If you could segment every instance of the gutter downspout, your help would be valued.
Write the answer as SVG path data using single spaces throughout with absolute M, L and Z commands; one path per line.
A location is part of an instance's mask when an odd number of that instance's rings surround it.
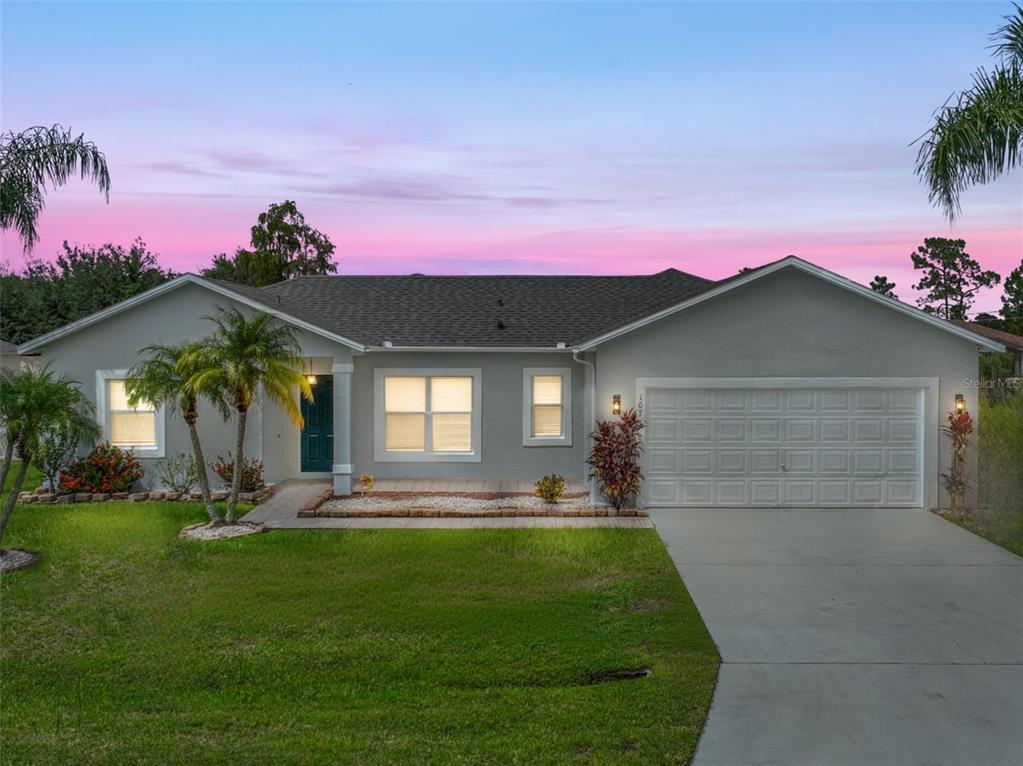
M 593 430 L 596 419 L 595 403 L 596 399 L 596 393 L 597 371 L 595 363 L 580 357 L 578 350 L 572 349 L 573 361 L 590 368 L 591 378 L 587 393 L 589 417 L 586 433 L 584 437 L 584 455 L 589 453 L 589 435 Z M 595 484 L 592 479 L 587 478 L 589 467 L 584 458 L 583 469 L 583 477 L 588 485 L 591 505 L 597 503 Z

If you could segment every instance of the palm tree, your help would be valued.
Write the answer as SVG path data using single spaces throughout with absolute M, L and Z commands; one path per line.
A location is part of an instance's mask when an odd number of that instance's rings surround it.
M 197 426 L 199 397 L 204 396 L 218 408 L 226 419 L 231 411 L 219 389 L 200 390 L 192 384 L 192 378 L 198 371 L 199 349 L 198 345 L 163 345 L 155 344 L 141 350 L 148 356 L 129 371 L 125 384 L 129 405 L 136 406 L 142 401 L 165 406 L 172 412 L 180 411 L 189 429 L 198 483 L 206 511 L 213 525 L 222 524 L 223 520 L 212 499 L 206 462 Z
M 226 515 L 227 524 L 234 523 L 244 464 L 244 442 L 247 414 L 261 387 L 266 399 L 282 407 L 292 423 L 299 428 L 304 424 L 301 412 L 293 393 L 296 387 L 305 399 L 312 401 L 311 389 L 302 371 L 300 348 L 292 328 L 269 314 L 258 312 L 249 319 L 240 310 L 220 308 L 216 317 L 208 317 L 218 328 L 203 344 L 196 356 L 196 363 L 202 368 L 191 377 L 190 384 L 202 391 L 219 390 L 237 412 L 237 430 L 234 468 Z
M 81 428 L 93 416 L 93 408 L 75 382 L 54 374 L 48 365 L 43 367 L 26 366 L 17 372 L 4 371 L 0 376 L 0 413 L 8 438 L 15 447 L 5 455 L 4 464 L 0 473 L 6 480 L 15 451 L 20 462 L 12 487 L 5 499 L 0 524 L 0 543 L 21 490 L 26 473 L 35 456 L 41 434 L 47 429 L 72 426 Z
M 16 228 L 26 252 L 30 251 L 38 239 L 37 222 L 44 205 L 44 195 L 47 184 L 53 187 L 64 185 L 73 174 L 94 181 L 109 202 L 110 179 L 104 154 L 81 134 L 74 136 L 71 130 L 58 124 L 51 127 L 36 126 L 19 133 L 9 131 L 0 135 L 0 229 Z
M 981 69 L 974 75 L 972 87 L 950 98 L 934 115 L 934 125 L 917 141 L 921 142 L 917 158 L 916 173 L 928 187 L 930 202 L 941 207 L 951 223 L 960 211 L 959 195 L 971 185 L 987 183 L 1019 165 L 1023 148 L 1023 7 L 1015 3 L 1015 12 L 1005 17 L 1006 23 L 992 34 L 994 55 L 999 62 L 991 72 Z

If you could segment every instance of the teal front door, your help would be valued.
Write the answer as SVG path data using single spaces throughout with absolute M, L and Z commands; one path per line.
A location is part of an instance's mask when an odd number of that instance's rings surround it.
M 333 377 L 329 375 L 317 375 L 315 383 L 311 384 L 313 395 L 313 402 L 301 399 L 301 413 L 305 422 L 301 433 L 301 472 L 331 472 L 333 460 Z

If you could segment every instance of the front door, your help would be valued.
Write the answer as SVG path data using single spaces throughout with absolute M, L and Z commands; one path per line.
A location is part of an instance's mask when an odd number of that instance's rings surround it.
M 331 472 L 333 460 L 333 377 L 329 375 L 317 375 L 315 383 L 311 384 L 313 399 L 312 403 L 301 398 L 301 412 L 304 422 L 301 434 L 301 472 Z

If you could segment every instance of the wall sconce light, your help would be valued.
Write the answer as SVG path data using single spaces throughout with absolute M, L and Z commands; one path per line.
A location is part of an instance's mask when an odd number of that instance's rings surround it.
M 620 415 L 622 411 L 621 402 L 621 395 L 616 393 L 612 395 L 612 414 L 616 415 Z
M 317 378 L 315 374 L 308 374 L 305 376 L 307 382 L 311 385 L 315 385 L 317 381 Z
M 955 414 L 963 414 L 966 410 L 966 406 L 964 394 L 958 393 L 955 396 Z

